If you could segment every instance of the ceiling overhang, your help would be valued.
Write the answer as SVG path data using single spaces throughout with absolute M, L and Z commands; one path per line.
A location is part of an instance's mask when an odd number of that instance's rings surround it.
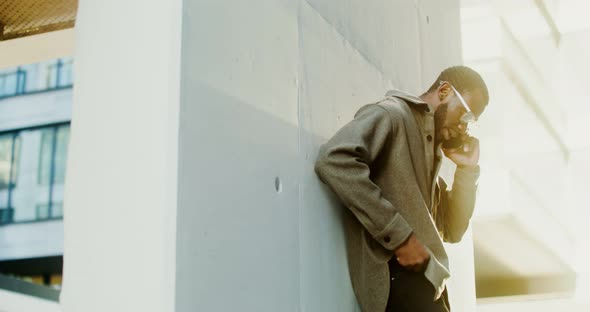
M 34 0 L 4 0 L 0 2 L 0 41 L 23 37 L 48 32 L 74 27 L 78 4 L 78 0 L 46 0 L 42 1 Z

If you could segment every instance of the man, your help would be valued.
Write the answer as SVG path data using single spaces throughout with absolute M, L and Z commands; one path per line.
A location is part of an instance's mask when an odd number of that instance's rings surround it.
M 347 238 L 348 265 L 354 290 L 362 310 L 366 312 L 401 311 L 449 311 L 445 282 L 449 278 L 448 259 L 442 242 L 459 242 L 469 224 L 475 202 L 476 183 L 479 176 L 479 140 L 468 135 L 467 129 L 484 111 L 489 99 L 487 87 L 479 74 L 464 65 L 445 69 L 428 91 L 419 97 L 399 91 L 389 91 L 383 100 L 363 107 L 356 113 L 355 118 L 341 129 L 321 147 L 315 169 L 320 179 L 332 189 L 347 208 L 344 219 Z M 452 190 L 447 190 L 446 182 L 438 176 L 443 154 L 457 165 Z

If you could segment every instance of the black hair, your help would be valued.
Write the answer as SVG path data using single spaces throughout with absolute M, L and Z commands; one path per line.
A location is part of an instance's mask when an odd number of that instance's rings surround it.
M 448 82 L 460 92 L 471 91 L 479 89 L 481 91 L 484 98 L 485 105 L 487 105 L 489 101 L 489 95 L 487 86 L 478 72 L 466 66 L 453 66 L 442 71 L 436 80 L 426 93 L 429 93 L 437 90 L 441 82 L 445 81 Z

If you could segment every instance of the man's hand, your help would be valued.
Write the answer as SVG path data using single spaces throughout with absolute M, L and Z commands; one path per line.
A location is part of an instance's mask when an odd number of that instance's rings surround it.
M 465 142 L 462 146 L 456 149 L 443 149 L 444 154 L 452 161 L 458 166 L 473 167 L 477 165 L 479 161 L 480 152 L 479 143 L 479 139 L 472 137 L 468 137 Z
M 413 232 L 408 239 L 394 251 L 396 257 L 399 264 L 405 268 L 416 272 L 420 272 L 424 271 L 429 260 L 430 256 L 424 246 L 416 237 Z

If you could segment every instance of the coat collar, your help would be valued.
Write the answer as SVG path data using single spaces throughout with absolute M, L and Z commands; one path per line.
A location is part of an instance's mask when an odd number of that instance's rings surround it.
M 421 108 L 426 112 L 433 112 L 433 111 L 429 104 L 425 102 L 420 98 L 419 97 L 403 91 L 399 90 L 388 90 L 385 96 L 388 97 L 395 97 L 400 98 L 411 104 Z

